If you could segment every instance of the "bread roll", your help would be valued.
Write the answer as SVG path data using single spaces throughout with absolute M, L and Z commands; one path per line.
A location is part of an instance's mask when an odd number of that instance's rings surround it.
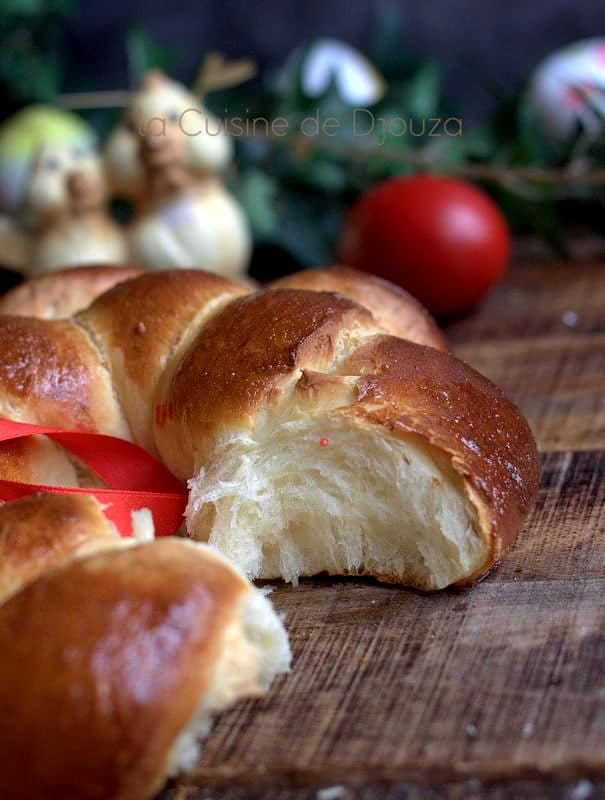
M 520 412 L 495 386 L 450 354 L 423 311 L 401 293 L 369 277 L 335 269 L 294 277 L 293 281 L 325 283 L 339 293 L 281 288 L 252 293 L 245 287 L 214 275 L 188 270 L 145 275 L 113 288 L 75 318 L 58 321 L 0 318 L 0 412 L 31 422 L 112 433 L 132 439 L 160 458 L 190 489 L 186 523 L 191 537 L 216 545 L 251 577 L 281 577 L 293 581 L 308 573 L 365 574 L 426 589 L 467 583 L 486 573 L 502 556 L 524 522 L 537 489 L 538 471 L 534 439 Z M 406 330 L 416 343 L 388 335 Z M 365 297 L 367 308 L 346 296 Z
M 1 590 L 6 596 L 0 607 L 0 797 L 18 800 L 47 797 L 65 800 L 143 800 L 157 793 L 167 775 L 193 767 L 199 755 L 198 739 L 209 732 L 213 716 L 239 698 L 263 695 L 276 675 L 288 669 L 290 654 L 286 635 L 268 600 L 217 552 L 183 539 L 169 538 L 139 545 L 119 539 L 92 498 L 40 495 L 0 507 Z
M 186 517 L 190 535 L 218 547 L 254 579 L 282 577 L 295 583 L 300 576 L 319 573 L 368 575 L 429 590 L 473 581 L 497 564 L 523 523 L 537 491 L 538 473 L 535 443 L 526 422 L 512 403 L 492 383 L 448 353 L 385 335 L 369 311 L 335 294 L 276 289 L 236 300 L 209 321 L 189 348 L 171 379 L 161 385 L 158 401 L 170 410 L 155 426 L 156 444 L 164 462 L 182 479 L 189 478 L 190 496 Z

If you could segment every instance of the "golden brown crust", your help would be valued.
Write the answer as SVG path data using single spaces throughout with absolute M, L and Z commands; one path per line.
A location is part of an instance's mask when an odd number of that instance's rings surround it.
M 112 289 L 71 322 L 0 318 L 0 344 L 6 352 L 0 366 L 0 414 L 62 426 L 114 432 L 121 421 L 120 409 L 111 392 L 114 385 L 137 441 L 153 452 L 156 446 L 165 464 L 180 478 L 187 479 L 208 462 L 220 437 L 243 433 L 263 434 L 263 426 L 276 426 L 293 414 L 343 413 L 355 418 L 357 424 L 379 426 L 389 435 L 414 434 L 431 443 L 466 482 L 466 491 L 477 512 L 488 555 L 479 575 L 498 561 L 522 524 L 536 491 L 538 474 L 535 444 L 525 420 L 499 389 L 448 353 L 388 336 L 370 311 L 340 294 L 280 288 L 249 295 L 247 288 L 211 274 L 188 270 L 147 274 Z M 109 363 L 113 385 L 100 364 L 94 341 Z M 342 280 L 342 270 L 334 270 L 330 279 Z
M 115 285 L 141 274 L 142 269 L 136 267 L 103 265 L 95 266 L 77 267 L 58 271 L 28 280 L 0 297 L 0 314 L 8 314 L 22 316 L 30 316 L 48 319 L 65 318 L 87 307 L 95 298 Z
M 34 484 L 41 483 L 63 486 L 79 486 L 79 480 L 76 467 L 64 449 L 45 436 L 30 436 L 24 438 L 0 442 L 0 479 Z
M 385 331 L 391 335 L 444 350 L 449 349 L 443 334 L 427 310 L 409 293 L 397 286 L 375 276 L 344 266 L 331 267 L 305 270 L 282 278 L 269 284 L 269 288 L 288 288 L 318 291 L 336 292 L 368 308 Z
M 153 452 L 154 446 L 151 431 L 152 400 L 159 379 L 178 347 L 182 347 L 200 326 L 206 317 L 234 298 L 249 292 L 248 288 L 217 275 L 196 270 L 174 270 L 163 272 L 147 273 L 102 295 L 93 305 L 74 319 L 90 333 L 110 363 L 116 391 L 137 442 Z
M 157 401 L 165 413 L 155 415 L 155 437 L 160 454 L 171 470 L 181 478 L 189 477 L 208 457 L 212 447 L 224 430 L 252 430 L 267 413 L 274 412 L 290 380 L 299 378 L 302 370 L 329 372 L 347 340 L 380 331 L 368 310 L 336 294 L 283 289 L 267 291 L 239 299 L 231 303 L 209 322 L 191 345 L 175 372 L 172 380 L 163 382 Z
M 117 546 L 120 542 L 117 532 L 102 513 L 100 504 L 90 495 L 65 495 L 39 494 L 29 496 L 0 506 L 0 602 L 51 568 L 64 562 L 79 552 L 90 552 L 94 547 Z
M 30 800 L 35 797 L 55 800 L 144 800 L 160 787 L 176 737 L 191 720 L 210 681 L 224 631 L 248 585 L 224 563 L 203 550 L 172 538 L 124 550 L 101 553 L 71 562 L 39 578 L 0 607 L 0 785 L 0 796 L 17 800 Z
M 43 484 L 55 486 L 101 488 L 106 487 L 106 483 L 90 468 L 47 436 L 33 435 L 28 437 L 0 442 L 0 479 L 33 484 Z
M 474 490 L 471 499 L 477 506 L 489 551 L 488 561 L 478 572 L 478 576 L 500 559 L 517 534 L 533 503 L 538 488 L 539 474 L 535 441 L 526 421 L 514 404 L 493 383 L 453 356 L 392 337 L 377 337 L 355 351 L 342 367 L 345 372 L 354 372 L 362 376 L 358 383 L 359 397 L 357 404 L 347 411 L 362 420 L 385 428 L 394 433 L 410 433 L 418 435 L 449 456 L 453 467 Z
M 0 414 L 14 420 L 78 430 L 96 430 L 130 439 L 130 433 L 115 396 L 111 377 L 100 361 L 99 355 L 84 332 L 69 320 L 40 320 L 31 318 L 3 316 L 0 321 Z
M 262 439 L 265 431 L 300 413 L 348 415 L 358 424 L 382 427 L 387 435 L 412 434 L 423 438 L 465 481 L 466 490 L 477 515 L 487 555 L 477 577 L 498 561 L 522 525 L 537 491 L 538 475 L 536 447 L 530 429 L 519 411 L 496 386 L 449 353 L 377 333 L 374 321 L 364 309 L 339 295 L 298 290 L 272 290 L 235 301 L 209 323 L 182 360 L 170 384 L 164 384 L 161 399 L 168 410 L 156 428 L 156 437 L 162 457 L 176 474 L 186 479 L 212 459 L 213 448 L 221 439 L 239 433 L 251 433 Z

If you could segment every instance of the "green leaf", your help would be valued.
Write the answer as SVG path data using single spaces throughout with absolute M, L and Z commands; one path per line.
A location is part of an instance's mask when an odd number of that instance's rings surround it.
M 435 63 L 427 63 L 419 69 L 406 84 L 401 99 L 402 110 L 407 115 L 420 119 L 429 117 L 437 111 L 439 103 L 441 88 L 441 72 L 439 66 Z
M 529 165 L 533 164 L 546 165 L 557 163 L 557 150 L 544 134 L 533 110 L 524 95 L 517 107 L 517 115 L 519 139 L 527 155 L 526 161 Z
M 240 175 L 232 190 L 242 206 L 248 218 L 254 234 L 259 237 L 268 237 L 277 230 L 277 218 L 274 205 L 278 189 L 274 178 L 256 169 L 250 169 Z
M 530 200 L 508 189 L 499 189 L 496 195 L 504 212 L 514 228 L 524 227 L 535 233 L 543 239 L 560 258 L 568 259 L 570 255 L 569 249 L 562 232 L 562 227 L 555 202 Z
M 168 71 L 174 60 L 175 54 L 174 48 L 164 47 L 157 44 L 152 39 L 139 25 L 130 27 L 126 37 L 126 47 L 129 77 L 132 86 L 138 85 L 148 70 L 155 68 Z

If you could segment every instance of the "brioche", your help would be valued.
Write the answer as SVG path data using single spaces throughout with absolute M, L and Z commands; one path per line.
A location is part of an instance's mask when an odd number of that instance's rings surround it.
M 430 590 L 468 582 L 488 571 L 502 556 L 523 523 L 537 490 L 537 458 L 533 437 L 520 413 L 494 385 L 450 354 L 382 334 L 371 314 L 352 302 L 331 294 L 279 289 L 236 300 L 210 320 L 181 361 L 172 378 L 161 386 L 158 398 L 171 412 L 155 428 L 156 445 L 166 465 L 181 478 L 189 477 L 188 530 L 193 537 L 212 543 L 232 558 L 250 577 L 296 579 L 323 571 L 333 574 L 365 574 Z
M 141 274 L 142 270 L 134 267 L 86 266 L 71 268 L 47 274 L 28 280 L 12 289 L 0 297 L 0 314 L 37 317 L 47 319 L 67 317 L 85 308 L 98 296 L 116 284 Z
M 0 603 L 51 568 L 74 557 L 106 547 L 111 548 L 128 544 L 129 540 L 121 539 L 118 533 L 102 512 L 100 504 L 89 495 L 32 495 L 0 506 Z
M 343 266 L 334 266 L 322 269 L 310 269 L 284 277 L 269 284 L 269 288 L 285 288 L 332 292 L 340 294 L 356 302 L 370 310 L 378 324 L 386 331 L 398 337 L 444 350 L 449 349 L 443 334 L 431 316 L 418 301 L 403 289 L 380 278 Z
M 192 767 L 199 755 L 198 739 L 208 733 L 213 716 L 241 697 L 263 695 L 276 675 L 289 669 L 290 655 L 286 634 L 269 601 L 217 552 L 184 539 L 168 538 L 143 544 L 122 540 L 105 520 L 95 499 L 85 496 L 37 495 L 0 507 L 0 651 L 0 796 L 17 800 L 40 798 L 68 800 L 144 800 L 159 790 L 167 775 Z
M 57 486 L 79 486 L 79 477 L 77 467 L 66 451 L 46 436 L 35 435 L 24 438 L 17 439 L 10 441 L 0 442 L 0 475 L 3 479 L 33 484 L 45 483 Z
M 217 276 L 189 270 L 145 275 L 113 288 L 72 319 L 59 321 L 0 319 L 0 347 L 7 343 L 0 364 L 0 413 L 26 421 L 107 432 L 133 439 L 158 457 L 178 478 L 189 481 L 190 494 L 186 517 L 189 535 L 219 548 L 250 577 L 292 580 L 320 572 L 367 575 L 428 590 L 468 583 L 482 576 L 499 561 L 526 519 L 539 483 L 535 440 L 520 412 L 494 385 L 445 350 L 446 344 L 427 314 L 404 293 L 370 277 L 340 268 L 300 274 L 258 293 Z

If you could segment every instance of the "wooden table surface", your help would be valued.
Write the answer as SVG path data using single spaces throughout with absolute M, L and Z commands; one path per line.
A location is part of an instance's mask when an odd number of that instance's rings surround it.
M 457 353 L 504 388 L 528 416 L 541 450 L 542 489 L 529 523 L 508 558 L 494 574 L 471 590 L 427 595 L 357 579 L 305 579 L 297 589 L 278 585 L 271 596 L 277 609 L 285 613 L 294 655 L 292 674 L 277 681 L 267 698 L 240 704 L 220 718 L 205 744 L 197 772 L 169 785 L 160 800 L 255 800 L 418 798 L 566 798 L 576 800 L 605 796 L 605 264 L 518 263 L 478 311 L 446 328 Z

